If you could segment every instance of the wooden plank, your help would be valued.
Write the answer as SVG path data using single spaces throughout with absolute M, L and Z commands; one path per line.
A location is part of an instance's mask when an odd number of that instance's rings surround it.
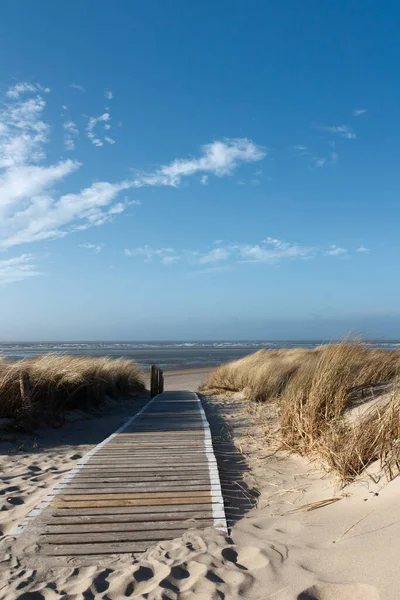
M 75 498 L 74 495 L 64 496 L 62 493 L 55 497 L 60 501 L 70 502 L 76 500 L 84 501 L 85 500 L 92 500 L 94 495 L 96 500 L 112 500 L 115 498 L 122 500 L 125 498 L 133 500 L 138 499 L 142 500 L 147 498 L 152 499 L 156 498 L 163 499 L 173 498 L 176 499 L 184 499 L 187 497 L 191 497 L 195 496 L 200 497 L 209 497 L 210 495 L 208 491 L 200 491 L 195 494 L 189 491 L 187 492 L 183 491 L 177 492 L 142 492 L 138 491 L 138 492 L 116 494 L 104 493 L 86 493 L 86 495 L 81 496 Z
M 72 479 L 70 481 L 71 485 L 84 484 L 89 484 L 100 485 L 104 483 L 117 483 L 154 482 L 162 482 L 177 481 L 182 482 L 183 485 L 192 481 L 197 481 L 201 482 L 205 481 L 209 481 L 209 474 L 207 470 L 195 472 L 187 472 L 184 474 L 174 473 L 166 474 L 159 472 L 147 475 L 137 475 L 116 476 L 112 474 L 108 476 L 100 476 L 95 474 L 87 475 L 77 475 Z
M 123 498 L 125 499 L 116 498 L 109 500 L 71 500 L 67 502 L 60 499 L 60 496 L 55 496 L 50 505 L 55 508 L 61 507 L 78 508 L 83 508 L 87 507 L 92 508 L 122 507 L 137 506 L 145 506 L 149 507 L 154 506 L 162 506 L 192 504 L 211 504 L 211 496 L 203 497 L 196 496 L 181 498 L 147 498 L 139 499 Z
M 165 512 L 165 505 L 150 507 L 144 506 L 117 507 L 119 509 L 102 507 L 103 508 L 79 508 L 75 509 L 67 508 L 55 508 L 51 507 L 46 511 L 50 518 L 70 516 L 74 517 L 81 516 L 129 515 L 145 515 L 147 519 L 149 514 L 156 515 L 156 514 Z M 187 504 L 174 506 L 173 511 L 174 514 L 211 510 L 211 504 L 208 508 L 203 506 L 203 503 L 194 503 L 191 505 Z M 168 512 L 169 518 L 172 513 Z M 168 511 L 172 509 L 167 508 Z
M 207 464 L 207 459 L 205 455 L 200 455 L 192 458 L 188 458 L 182 457 L 180 460 L 182 465 L 189 466 L 193 464 Z M 115 463 L 115 459 L 107 457 L 95 458 L 95 454 L 90 464 L 97 465 L 102 465 L 109 466 Z M 161 459 L 157 459 L 157 466 L 175 466 L 176 470 L 179 470 L 179 465 L 173 463 L 175 457 L 171 457 L 166 457 Z M 150 466 L 154 463 L 154 459 L 150 458 L 140 458 L 142 466 Z M 128 458 L 122 458 L 118 460 L 118 465 L 128 465 L 132 463 L 132 459 Z
M 213 524 L 212 512 L 208 511 L 201 512 L 187 513 L 160 513 L 139 515 L 135 514 L 129 515 L 101 515 L 97 516 L 65 517 L 55 517 L 44 524 L 44 532 L 74 532 L 78 526 L 80 528 L 76 531 L 82 532 L 86 531 L 85 527 L 89 527 L 91 531 L 103 530 L 111 531 L 115 528 L 140 528 L 150 529 L 169 528 L 169 524 L 174 524 L 175 528 L 196 526 L 207 527 Z
M 67 487 L 62 487 L 56 486 L 56 489 L 60 489 L 69 490 L 73 489 L 88 490 L 101 490 L 120 487 L 125 488 L 140 489 L 150 487 L 151 489 L 177 487 L 180 491 L 183 485 L 185 490 L 192 489 L 192 486 L 206 486 L 210 487 L 210 479 L 205 477 L 204 479 L 192 479 L 184 480 L 184 482 L 175 480 L 165 481 L 166 480 L 160 481 L 153 480 L 147 481 L 137 481 L 129 482 L 123 479 L 119 482 L 102 481 L 104 482 L 91 481 L 87 482 L 79 480 L 72 480 Z M 105 486 L 106 482 L 108 485 Z
M 166 486 L 150 485 L 146 484 L 146 487 L 140 485 L 132 486 L 115 487 L 108 485 L 101 488 L 86 487 L 82 488 L 78 487 L 73 487 L 61 488 L 61 492 L 63 496 L 70 495 L 89 495 L 98 497 L 101 496 L 115 494 L 119 497 L 123 495 L 127 497 L 137 492 L 143 494 L 153 497 L 160 493 L 169 492 L 175 496 L 181 492 L 182 486 L 178 484 L 171 484 Z M 193 485 L 185 486 L 185 490 L 192 492 L 208 492 L 210 495 L 211 487 L 209 482 L 205 484 Z M 104 493 L 101 492 L 102 489 Z
M 127 531 L 97 532 L 85 533 L 84 539 L 80 533 L 46 534 L 39 535 L 39 544 L 81 544 L 94 543 L 98 542 L 102 543 L 109 542 L 148 541 L 158 541 L 176 538 L 182 535 L 182 529 L 168 529 L 162 530 L 161 529 L 154 531 Z
M 82 533 L 89 534 L 95 534 L 100 536 L 104 533 L 112 534 L 114 532 L 121 534 L 135 533 L 139 536 L 134 539 L 140 539 L 140 534 L 146 535 L 149 531 L 156 535 L 158 531 L 169 530 L 173 530 L 182 532 L 182 530 L 193 528 L 212 526 L 213 519 L 198 521 L 194 520 L 187 520 L 129 523 L 101 523 L 95 524 L 91 523 L 87 524 L 59 525 L 49 525 L 45 527 L 42 535 L 81 535 Z M 82 541 L 92 541 L 86 538 Z
M 102 555 L 108 555 L 128 553 L 141 553 L 148 549 L 149 545 L 148 541 L 143 542 L 119 542 L 103 544 L 80 544 L 52 545 L 44 544 L 41 548 L 41 553 L 48 556 L 79 556 Z
M 39 552 L 56 556 L 98 556 L 129 552 L 144 552 L 152 543 L 179 536 L 190 527 L 203 528 L 215 524 L 215 515 L 224 515 L 220 495 L 217 503 L 213 501 L 213 490 L 217 490 L 214 466 L 211 477 L 210 464 L 216 465 L 215 458 L 206 437 L 207 432 L 196 396 L 189 392 L 162 394 L 122 432 L 118 433 L 97 449 L 87 461 L 71 470 L 71 476 L 56 486 L 54 496 L 39 518 Z M 161 385 L 159 372 L 154 370 L 154 385 Z

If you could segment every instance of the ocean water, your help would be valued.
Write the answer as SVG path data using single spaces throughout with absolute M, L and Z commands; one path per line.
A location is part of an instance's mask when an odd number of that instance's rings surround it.
M 297 347 L 312 348 L 327 342 L 320 340 L 310 341 L 294 340 L 292 341 L 216 341 L 144 342 L 91 342 L 87 341 L 77 342 L 0 343 L 0 355 L 12 359 L 20 359 L 50 353 L 98 356 L 121 357 L 134 359 L 146 369 L 152 364 L 156 364 L 160 367 L 167 370 L 214 366 L 240 358 L 263 348 L 268 349 L 291 348 Z M 396 340 L 386 341 L 380 341 L 367 342 L 371 346 L 383 349 L 400 349 L 400 341 Z

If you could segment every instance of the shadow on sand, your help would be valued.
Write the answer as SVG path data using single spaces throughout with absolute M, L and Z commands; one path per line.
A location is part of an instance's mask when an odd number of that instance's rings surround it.
M 250 471 L 243 455 L 235 445 L 226 421 L 223 417 L 217 405 L 212 402 L 207 396 L 199 394 L 209 423 L 213 440 L 214 451 L 218 466 L 225 509 L 228 527 L 232 526 L 237 522 L 248 512 L 257 505 L 259 494 L 258 490 L 249 487 L 244 479 L 245 473 Z

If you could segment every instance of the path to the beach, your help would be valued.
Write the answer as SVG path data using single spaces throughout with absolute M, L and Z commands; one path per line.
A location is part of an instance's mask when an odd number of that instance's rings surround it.
M 113 434 L 83 457 L 77 465 L 36 510 L 32 511 L 19 532 L 23 535 L 36 536 L 38 555 L 57 556 L 80 556 L 144 552 L 152 544 L 180 536 L 185 529 L 211 527 L 227 530 L 218 470 L 214 454 L 209 426 L 199 398 L 196 393 L 180 391 L 160 394 L 147 403 L 144 408 Z

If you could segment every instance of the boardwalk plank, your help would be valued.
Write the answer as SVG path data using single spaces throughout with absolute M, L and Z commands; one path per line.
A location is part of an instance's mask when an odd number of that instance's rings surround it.
M 87 455 L 54 490 L 53 495 L 48 498 L 49 504 L 37 519 L 38 543 L 38 555 L 94 557 L 119 553 L 139 553 L 145 551 L 151 544 L 179 536 L 188 529 L 218 526 L 225 523 L 223 505 L 209 430 L 196 395 L 189 392 L 168 392 L 156 397 L 122 430 L 111 436 Z

